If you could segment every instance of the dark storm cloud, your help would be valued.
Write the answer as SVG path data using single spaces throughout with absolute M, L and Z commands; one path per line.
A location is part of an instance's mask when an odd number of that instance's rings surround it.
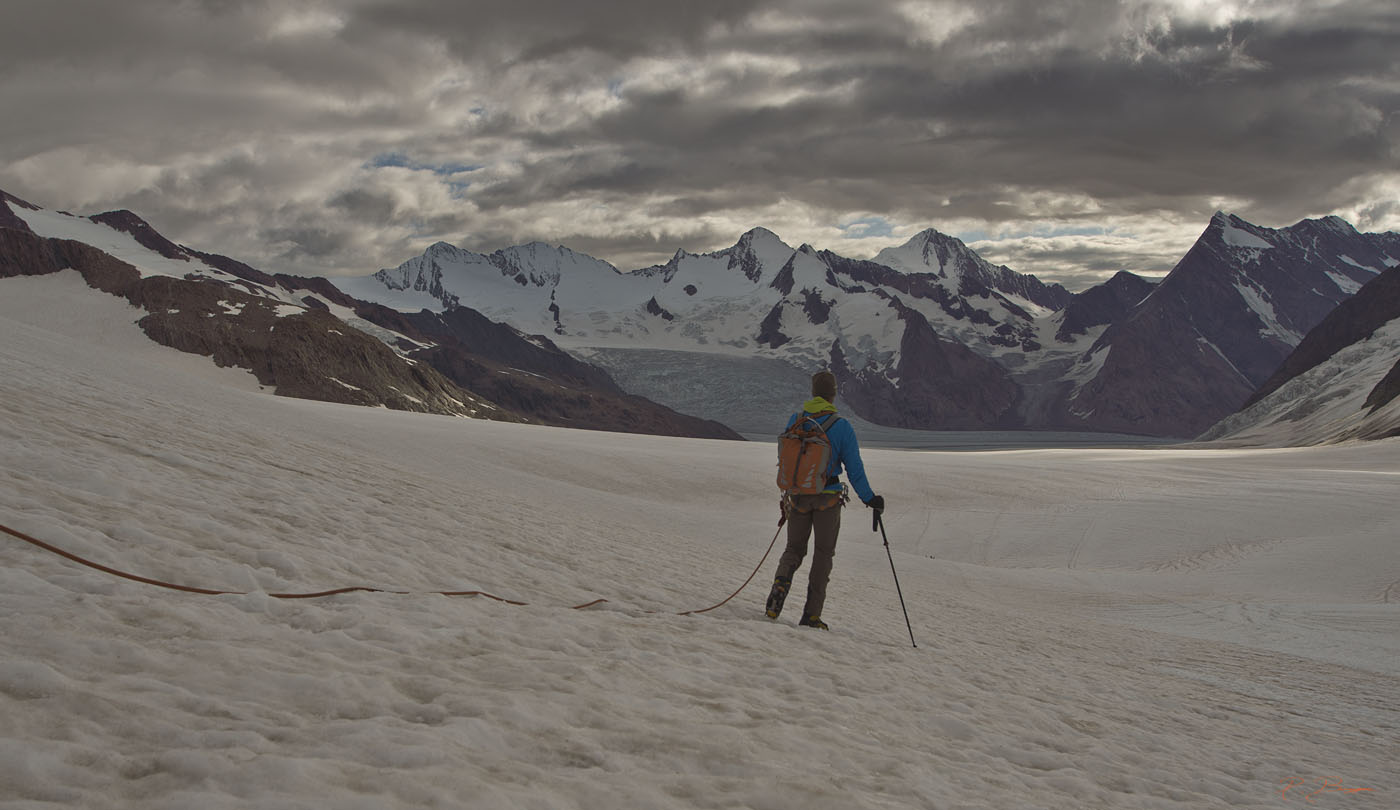
M 869 254 L 926 226 L 991 235 L 978 246 L 1016 269 L 1082 281 L 1121 269 L 1158 273 L 1183 253 L 1217 206 L 1273 227 L 1336 211 L 1371 229 L 1400 228 L 1400 59 L 1400 9 L 1392 2 L 1185 3 L 1178 0 L 992 0 L 718 0 L 714 2 L 409 2 L 320 0 L 85 2 L 24 3 L 0 29 L 0 188 L 58 207 L 131 207 L 187 243 L 295 272 L 366 272 L 401 261 L 439 238 L 486 250 L 530 238 L 566 244 L 629 269 L 686 250 L 722 248 L 755 224 L 772 227 L 791 242 Z M 1111 227 L 1115 237 L 1066 235 L 1085 225 Z
M 341 193 L 330 199 L 327 204 L 331 208 L 343 210 L 351 220 L 366 223 L 378 223 L 389 222 L 394 218 L 397 208 L 394 198 L 386 193 L 378 193 L 362 189 L 353 189 Z
M 737 106 L 722 93 L 675 92 L 629 97 L 628 108 L 591 122 L 588 129 L 552 137 L 627 146 L 669 167 L 684 179 L 692 164 L 719 183 L 729 179 L 708 169 L 729 160 L 745 161 L 744 175 L 751 183 L 803 182 L 811 178 L 850 178 L 880 184 L 897 177 L 955 194 L 979 183 L 1081 191 L 1133 205 L 1133 198 L 1158 193 L 1174 196 L 1224 194 L 1271 199 L 1328 190 L 1393 155 L 1395 136 L 1367 113 L 1400 110 L 1396 88 L 1348 87 L 1346 83 L 1395 73 L 1389 54 L 1400 44 L 1396 31 L 1302 32 L 1259 23 L 1246 33 L 1197 26 L 1158 37 L 1145 58 L 1096 54 L 1067 44 L 1040 58 L 979 64 L 977 41 L 954 44 L 952 59 L 888 41 L 883 64 L 850 63 L 817 70 L 788 84 L 795 89 L 856 83 L 846 103 L 821 100 L 772 108 Z M 1009 35 L 1043 30 L 1044 9 L 1019 23 L 1009 14 L 1000 28 L 984 22 L 971 31 L 998 42 Z M 1267 65 L 1239 64 L 1242 49 Z M 941 131 L 920 135 L 921 126 L 934 121 Z M 741 81 L 723 89 L 742 92 Z
M 461 2 L 436 2 L 432 0 L 391 0 L 361 4 L 354 12 L 352 30 L 378 31 L 396 29 L 443 41 L 464 61 L 501 60 L 547 61 L 564 53 L 589 50 L 619 60 L 674 47 L 700 47 L 712 26 L 738 23 L 762 4 L 762 0 L 707 0 L 703 2 L 678 2 L 662 0 L 611 0 L 607 2 L 571 2 L 567 0 L 465 0 Z

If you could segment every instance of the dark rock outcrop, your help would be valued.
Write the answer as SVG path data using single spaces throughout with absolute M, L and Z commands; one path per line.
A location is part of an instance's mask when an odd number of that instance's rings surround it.
M 645 306 L 645 310 L 650 314 L 660 317 L 667 321 L 675 321 L 675 316 L 660 305 L 654 296 L 648 300 Z
M 1064 308 L 1061 324 L 1056 334 L 1056 341 L 1070 342 L 1077 336 L 1086 334 L 1090 328 L 1113 323 L 1123 318 L 1155 289 L 1156 283 L 1126 271 L 1121 271 L 1107 281 L 1075 295 Z
M 1395 364 L 1386 375 L 1373 389 L 1368 395 L 1364 405 L 1367 409 L 1374 411 L 1386 406 L 1400 396 L 1400 359 Z
M 818 290 L 804 289 L 803 294 L 803 300 L 802 309 L 811 324 L 820 325 L 826 323 L 831 314 L 831 303 L 824 300 Z
M 0 226 L 0 278 L 34 275 L 43 275 L 56 272 L 63 269 L 47 240 L 38 237 L 27 229 L 22 230 Z
M 771 309 L 765 319 L 761 322 L 759 332 L 756 339 L 759 345 L 777 348 L 789 342 L 790 338 L 781 331 L 782 319 L 786 302 L 780 301 Z
M 621 395 L 622 391 L 603 370 L 578 360 L 560 349 L 543 336 L 525 337 L 508 325 L 492 321 L 468 307 L 458 307 L 437 314 L 426 310 L 415 313 L 402 313 L 362 304 L 359 313 L 368 320 L 429 342 L 441 344 L 453 344 L 487 362 L 546 378 L 566 386 L 593 389 L 603 393 Z M 385 320 L 385 315 L 402 317 L 402 322 Z
M 905 325 L 900 347 L 900 359 L 892 379 L 883 374 L 851 367 L 840 345 L 832 348 L 831 366 L 841 384 L 841 397 L 860 415 L 879 424 L 916 429 L 989 429 L 1010 426 L 1019 389 L 1002 367 L 961 345 L 940 339 L 923 315 L 895 299 L 890 302 Z
M 131 211 L 125 209 L 107 212 L 89 217 L 91 221 L 108 226 L 116 230 L 130 234 L 139 244 L 167 258 L 182 261 L 189 261 L 190 257 L 184 250 L 160 234 L 148 223 Z
M 27 223 L 12 211 L 10 207 L 12 205 L 33 210 L 39 210 L 37 206 L 31 204 L 0 190 L 0 229 L 11 229 L 26 232 L 32 232 Z

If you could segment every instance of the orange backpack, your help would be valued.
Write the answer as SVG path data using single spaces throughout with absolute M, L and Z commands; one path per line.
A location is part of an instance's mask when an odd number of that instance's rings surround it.
M 829 477 L 832 448 L 825 429 L 837 418 L 835 414 L 829 414 L 821 422 L 814 416 L 804 416 L 800 414 L 791 426 L 779 436 L 777 485 L 786 495 L 820 494 L 826 488 Z

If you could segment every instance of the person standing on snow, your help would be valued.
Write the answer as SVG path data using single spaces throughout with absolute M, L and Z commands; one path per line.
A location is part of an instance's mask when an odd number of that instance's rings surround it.
M 835 376 L 829 371 L 820 371 L 812 377 L 812 397 L 803 406 L 803 410 L 790 418 L 786 427 L 791 428 L 798 420 L 813 417 L 823 428 L 831 448 L 831 455 L 825 488 L 818 494 L 785 494 L 782 505 L 788 524 L 788 538 L 766 606 L 766 615 L 773 620 L 779 616 L 794 574 L 806 555 L 809 536 L 815 535 L 813 560 L 809 576 L 807 598 L 799 625 L 828 629 L 821 617 L 840 527 L 841 511 L 848 499 L 845 486 L 839 478 L 843 466 L 852 485 L 863 504 L 878 511 L 884 510 L 884 499 L 873 492 L 866 477 L 855 433 L 848 420 L 838 417 L 834 403 L 837 386 Z

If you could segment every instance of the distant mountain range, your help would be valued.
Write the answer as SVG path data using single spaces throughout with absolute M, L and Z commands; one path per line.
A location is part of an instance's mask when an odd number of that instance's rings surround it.
M 683 410 L 732 423 L 745 395 L 731 386 L 752 384 L 738 367 L 757 357 L 806 371 L 829 366 L 839 375 L 842 399 L 858 414 L 876 423 L 906 428 L 1069 429 L 1191 438 L 1239 408 L 1315 325 L 1368 281 L 1400 261 L 1400 234 L 1362 234 L 1335 216 L 1273 231 L 1220 212 L 1173 271 L 1159 284 L 1126 272 L 1080 294 L 986 262 L 959 240 L 930 230 L 865 262 L 786 243 L 762 228 L 747 233 L 731 248 L 701 256 L 680 251 L 667 264 L 626 273 L 591 257 L 537 243 L 481 255 L 442 242 L 396 268 L 333 283 L 350 295 L 404 310 L 447 310 L 462 303 L 526 332 L 550 334 L 561 347 L 617 370 L 625 387 Z M 676 399 L 674 388 L 654 388 L 656 374 L 628 379 L 625 371 L 659 350 L 695 357 L 712 383 Z
M 667 264 L 627 272 L 566 248 L 533 243 L 482 255 L 440 242 L 401 265 L 366 277 L 326 279 L 266 274 L 235 260 L 172 243 L 133 213 L 121 210 L 86 218 L 45 210 L 0 191 L 0 276 L 77 269 L 94 285 L 146 309 L 141 328 L 162 343 L 249 369 L 278 393 L 340 402 L 600 429 L 720 437 L 773 432 L 774 412 L 802 400 L 807 373 L 827 366 L 836 372 L 845 409 L 876 424 L 919 429 L 1040 429 L 1099 431 L 1192 438 L 1254 399 L 1289 388 L 1273 380 L 1303 351 L 1310 357 L 1345 347 L 1305 337 L 1361 289 L 1381 289 L 1400 263 L 1400 234 L 1361 234 L 1334 216 L 1274 231 L 1219 212 L 1170 275 L 1158 283 L 1126 272 L 1079 294 L 986 261 L 959 240 L 930 229 L 865 261 L 787 243 L 765 228 L 750 230 L 732 247 L 706 255 L 678 251 Z M 1367 367 L 1384 365 L 1385 350 L 1377 348 Z

